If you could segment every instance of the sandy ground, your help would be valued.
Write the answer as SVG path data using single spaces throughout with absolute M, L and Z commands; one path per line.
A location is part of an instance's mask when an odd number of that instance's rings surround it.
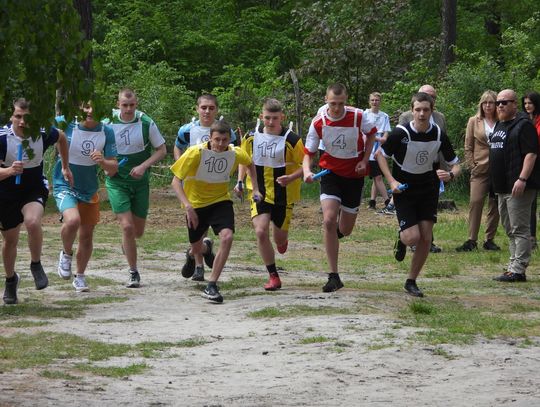
M 360 314 L 261 319 L 248 317 L 249 312 L 272 306 L 278 308 L 298 304 L 313 306 L 353 307 L 358 305 L 358 291 L 344 289 L 332 294 L 323 294 L 317 289 L 288 288 L 299 278 L 324 283 L 324 273 L 283 273 L 284 289 L 274 294 L 262 292 L 217 304 L 209 303 L 200 297 L 194 283 L 182 279 L 176 271 L 182 263 L 181 253 L 163 253 L 160 259 L 144 262 L 143 287 L 137 290 L 121 288 L 126 279 L 125 270 L 99 270 L 93 262 L 88 275 L 98 275 L 118 280 L 118 287 L 108 287 L 80 295 L 101 296 L 108 293 L 129 297 L 127 302 L 92 305 L 86 313 L 75 319 L 54 319 L 52 325 L 27 330 L 43 330 L 69 333 L 109 343 L 137 343 L 145 341 L 176 341 L 202 337 L 208 343 L 192 348 L 171 348 L 158 357 L 148 359 L 119 357 L 96 363 L 100 365 L 124 366 L 145 362 L 150 367 L 144 373 L 119 379 L 77 372 L 78 380 L 48 379 L 38 375 L 44 367 L 0 373 L 0 406 L 110 406 L 364 406 L 531 406 L 540 405 L 540 350 L 536 347 L 521 348 L 511 341 L 478 339 L 473 346 L 444 345 L 437 348 L 416 343 L 409 339 L 415 330 L 384 314 Z M 258 273 L 252 269 L 240 268 L 232 264 L 224 271 L 223 280 Z M 41 294 L 48 298 L 75 297 L 75 293 L 52 285 Z M 301 338 L 324 336 L 332 339 L 323 343 L 302 344 Z M 47 370 L 61 369 L 66 361 L 47 366 Z M 16 330 L 0 327 L 0 334 L 9 335 Z M 402 293 L 396 293 L 396 301 L 409 301 Z M 447 356 L 440 356 L 441 348 Z

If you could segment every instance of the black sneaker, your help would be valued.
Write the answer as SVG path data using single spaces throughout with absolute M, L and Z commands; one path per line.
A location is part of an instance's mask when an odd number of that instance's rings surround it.
M 526 282 L 526 277 L 525 273 L 520 273 L 506 272 L 501 275 L 497 277 L 494 277 L 493 280 L 501 282 Z
M 410 295 L 416 297 L 423 297 L 424 295 L 423 293 L 418 287 L 415 280 L 410 280 L 408 279 L 405 284 L 404 287 L 405 291 Z
M 127 288 L 139 288 L 140 286 L 140 274 L 137 272 L 139 271 L 130 271 L 130 277 L 126 285 Z
M 4 292 L 3 297 L 4 304 L 17 304 L 18 301 L 17 296 L 17 289 L 20 281 L 20 277 L 16 272 L 14 281 L 9 281 L 11 282 L 6 281 L 5 284 L 5 288 Z
M 404 260 L 406 253 L 407 247 L 400 239 L 399 235 L 398 233 L 398 238 L 394 246 L 394 256 L 396 260 L 396 261 L 400 262 Z
M 433 253 L 438 253 L 442 252 L 442 248 L 433 243 L 431 243 L 430 252 Z
M 486 250 L 493 251 L 499 251 L 501 250 L 499 246 L 497 244 L 496 245 L 492 239 L 488 239 L 490 240 L 486 240 L 483 244 L 483 248 Z
M 375 210 L 376 208 L 376 201 L 374 200 L 370 200 L 368 205 L 368 209 Z
M 194 281 L 204 281 L 204 266 L 196 266 L 195 269 L 195 271 L 191 279 Z
M 456 251 L 459 252 L 469 252 L 477 249 L 477 242 L 469 239 L 460 246 L 456 248 Z M 485 247 L 485 242 L 484 244 L 484 249 Z
M 41 290 L 47 287 L 48 285 L 48 278 L 40 262 L 36 264 L 31 264 L 30 267 L 31 274 L 32 274 L 34 279 L 36 290 Z
M 203 243 L 206 245 L 207 249 L 203 255 L 204 260 L 207 267 L 212 268 L 213 268 L 214 258 L 215 260 L 215 255 L 213 252 L 213 242 L 210 238 L 206 237 L 203 239 Z
M 333 273 L 330 273 L 328 279 L 327 283 L 323 286 L 322 291 L 326 293 L 333 292 L 338 290 L 344 286 L 338 275 Z
M 190 250 L 189 247 L 186 251 L 186 261 L 182 268 L 181 273 L 184 278 L 189 278 L 193 276 L 195 269 L 195 260 L 193 256 L 189 254 Z
M 209 300 L 217 303 L 221 303 L 223 302 L 223 298 L 219 291 L 217 285 L 213 284 L 211 286 L 209 283 L 203 292 L 201 296 Z

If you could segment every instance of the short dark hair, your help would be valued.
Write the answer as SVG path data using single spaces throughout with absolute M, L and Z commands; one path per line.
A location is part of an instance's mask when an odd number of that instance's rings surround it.
M 226 121 L 222 120 L 217 120 L 211 125 L 210 130 L 210 137 L 215 132 L 226 134 L 228 134 L 230 138 L 231 131 L 231 127 Z
M 208 93 L 200 95 L 197 99 L 196 105 L 199 106 L 203 98 L 204 99 L 210 100 L 217 106 L 215 107 L 219 107 L 218 101 L 216 96 Z
M 540 115 L 540 94 L 537 92 L 533 91 L 529 91 L 521 98 L 522 104 L 522 110 L 525 111 L 525 109 L 524 102 L 526 98 L 530 100 L 533 103 L 534 107 L 533 116 L 535 117 L 539 115 Z
M 418 92 L 412 96 L 411 103 L 411 110 L 414 106 L 414 103 L 417 102 L 426 102 L 426 101 L 430 103 L 431 110 L 433 111 L 434 105 L 434 100 L 432 96 L 426 93 L 422 92 Z
M 276 113 L 277 112 L 282 112 L 283 110 L 282 104 L 277 99 L 271 98 L 269 98 L 264 101 L 263 106 L 263 110 L 270 112 Z
M 18 108 L 22 109 L 23 110 L 29 110 L 30 106 L 30 102 L 28 101 L 24 98 L 18 98 L 13 101 L 13 109 Z
M 333 83 L 327 87 L 327 94 L 330 92 L 334 93 L 334 95 L 341 95 L 343 94 L 348 95 L 348 94 L 346 86 L 341 83 Z
M 134 90 L 130 88 L 126 87 L 120 90 L 118 94 L 118 99 L 119 99 L 123 96 L 127 98 L 137 97 L 137 96 Z

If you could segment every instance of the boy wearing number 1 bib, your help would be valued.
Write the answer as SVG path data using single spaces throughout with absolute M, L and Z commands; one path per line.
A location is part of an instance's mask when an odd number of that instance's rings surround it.
M 204 249 L 203 239 L 210 226 L 219 237 L 220 243 L 219 248 L 215 256 L 211 275 L 202 296 L 213 302 L 220 303 L 224 301 L 217 286 L 217 282 L 226 262 L 232 245 L 234 230 L 234 214 L 231 197 L 229 191 L 229 182 L 231 174 L 235 172 L 239 164 L 247 166 L 251 177 L 256 173 L 249 155 L 237 147 L 230 145 L 230 126 L 221 120 L 211 125 L 210 138 L 208 142 L 189 147 L 171 167 L 174 176 L 172 186 L 179 200 L 186 210 L 186 217 L 190 246 L 189 254 L 196 260 L 195 268 L 202 267 L 202 256 Z M 194 268 L 184 268 L 182 274 L 187 279 L 193 275 Z M 258 186 L 255 177 L 253 195 L 259 197 Z
M 333 292 L 343 287 L 338 272 L 339 238 L 350 235 L 354 227 L 361 199 L 365 176 L 369 174 L 368 158 L 374 142 L 374 136 L 377 130 L 373 123 L 366 118 L 361 110 L 346 105 L 348 95 L 345 85 L 337 83 L 327 87 L 326 98 L 326 105 L 312 121 L 306 138 L 305 155 L 303 162 L 304 181 L 309 183 L 313 182 L 311 167 L 311 160 L 318 150 L 320 139 L 324 141 L 325 151 L 320 158 L 319 165 L 322 169 L 329 169 L 331 173 L 321 178 L 321 192 L 320 197 L 323 214 L 323 235 L 329 269 L 328 281 L 323 288 L 323 292 Z
M 251 217 L 256 234 L 259 251 L 269 274 L 269 280 L 264 287 L 266 291 L 273 291 L 281 288 L 281 283 L 275 262 L 275 253 L 269 235 L 270 221 L 273 225 L 273 238 L 279 253 L 285 253 L 288 245 L 288 231 L 294 204 L 300 197 L 301 177 L 303 173 L 301 165 L 304 157 L 304 146 L 301 138 L 289 129 L 281 126 L 285 119 L 281 103 L 275 99 L 269 99 L 264 102 L 261 118 L 263 122 L 263 127 L 258 120 L 255 130 L 246 135 L 242 144 L 242 148 L 253 160 L 255 166 L 260 191 L 264 200 L 256 202 L 251 200 Z M 235 188 L 236 194 L 243 193 L 240 182 L 244 180 L 245 168 L 241 166 L 238 175 L 239 182 Z M 252 189 L 252 180 L 248 177 L 247 184 L 248 191 Z
M 72 185 L 64 179 L 61 170 L 60 162 L 56 163 L 53 172 L 53 181 L 54 195 L 57 206 L 62 215 L 62 222 L 61 235 L 64 249 L 60 252 L 58 267 L 58 275 L 65 280 L 70 279 L 72 274 L 72 266 L 73 246 L 78 232 L 79 240 L 76 257 L 77 263 L 77 273 L 72 284 L 77 292 L 84 292 L 89 291 L 84 274 L 93 250 L 93 235 L 95 226 L 99 221 L 99 197 L 97 192 L 99 187 L 97 169 L 98 165 L 111 176 L 115 174 L 118 168 L 117 154 L 113 129 L 93 119 L 93 107 L 89 103 L 83 105 L 82 109 L 85 118 L 82 122 L 69 124 L 66 133 L 69 145 L 69 166 L 73 174 L 74 184 Z

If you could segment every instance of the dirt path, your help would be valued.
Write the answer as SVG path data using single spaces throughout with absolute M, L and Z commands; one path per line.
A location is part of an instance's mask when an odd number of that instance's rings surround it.
M 198 338 L 206 340 L 205 344 L 190 348 L 171 348 L 154 358 L 117 357 L 96 364 L 118 366 L 145 362 L 149 367 L 144 373 L 120 379 L 81 373 L 76 380 L 50 379 L 38 375 L 42 368 L 9 371 L 0 373 L 0 406 L 68 405 L 103 406 L 355 406 L 365 405 L 428 406 L 531 406 L 540 404 L 540 353 L 537 347 L 520 348 L 507 341 L 487 341 L 480 339 L 472 346 L 444 345 L 438 348 L 415 344 L 409 338 L 415 329 L 404 327 L 390 316 L 370 313 L 326 315 L 257 319 L 249 317 L 247 313 L 270 307 L 298 306 L 352 308 L 358 306 L 359 291 L 344 289 L 334 294 L 322 294 L 319 289 L 290 288 L 297 278 L 321 282 L 324 277 L 315 273 L 284 274 L 284 289 L 273 295 L 253 288 L 253 294 L 215 305 L 201 299 L 192 282 L 181 279 L 176 271 L 183 260 L 180 253 L 164 253 L 157 259 L 145 262 L 144 286 L 136 291 L 122 288 L 126 275 L 121 270 L 98 270 L 94 263 L 90 274 L 114 279 L 118 285 L 91 292 L 87 296 L 119 295 L 129 297 L 126 302 L 92 305 L 86 313 L 75 319 L 54 319 L 52 325 L 26 330 L 43 330 L 68 333 L 109 343 L 132 344 L 146 341 L 169 342 Z M 233 276 L 252 276 L 254 270 L 230 264 L 222 276 L 225 281 Z M 45 299 L 76 296 L 55 283 L 43 293 Z M 306 337 L 327 337 L 325 342 L 302 343 Z M 0 335 L 11 335 L 15 329 L 0 328 Z M 396 295 L 396 301 L 409 301 L 402 293 Z M 46 369 L 62 368 L 64 361 Z M 56 222 L 51 215 L 49 224 Z M 104 219 L 113 219 L 109 213 Z

